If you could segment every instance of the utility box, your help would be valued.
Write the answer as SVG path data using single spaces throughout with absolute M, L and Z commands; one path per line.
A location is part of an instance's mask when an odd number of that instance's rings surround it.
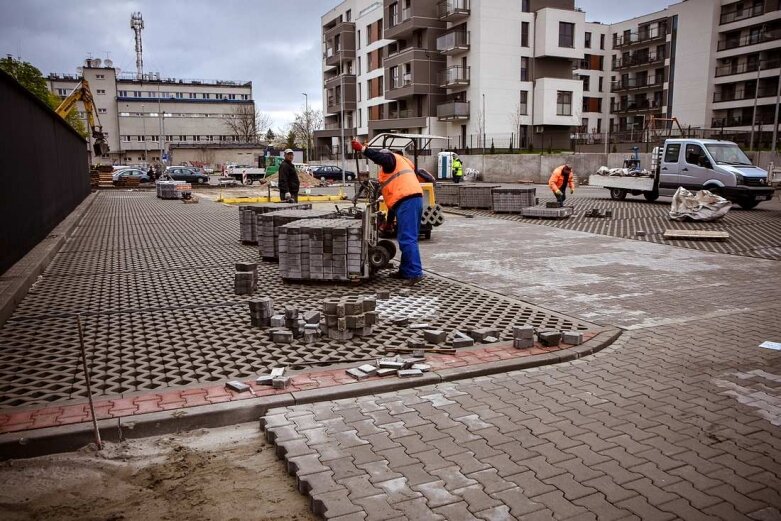
M 448 179 L 452 177 L 452 169 L 453 159 L 456 153 L 452 152 L 438 152 L 437 169 L 437 179 Z

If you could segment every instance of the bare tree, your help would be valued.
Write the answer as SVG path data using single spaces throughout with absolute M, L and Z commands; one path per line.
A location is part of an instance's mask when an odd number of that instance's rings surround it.
M 240 142 L 249 143 L 254 143 L 258 141 L 260 136 L 271 126 L 271 117 L 267 114 L 263 113 L 252 104 L 243 104 L 235 107 L 225 122 L 228 129 L 231 134 L 238 137 Z
M 514 111 L 508 115 L 512 126 L 512 133 L 518 137 L 519 143 L 519 149 L 521 147 L 520 134 L 520 129 L 523 124 L 523 120 L 526 115 L 521 112 L 521 105 L 520 100 L 516 105 Z
M 295 115 L 295 118 L 291 128 L 295 135 L 298 142 L 305 145 L 308 154 L 311 158 L 311 149 L 314 142 L 314 131 L 322 128 L 323 122 L 323 118 L 322 111 L 313 109 L 310 107 Z M 308 156 L 305 161 L 310 161 Z

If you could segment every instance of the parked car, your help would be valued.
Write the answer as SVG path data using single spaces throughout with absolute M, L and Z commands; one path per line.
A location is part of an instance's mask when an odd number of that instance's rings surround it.
M 311 169 L 310 174 L 314 177 L 322 181 L 328 180 L 341 181 L 343 178 L 343 172 L 341 168 L 336 166 L 321 166 Z M 356 177 L 355 173 L 351 171 L 344 171 L 344 179 L 347 181 L 353 181 Z
M 199 172 L 190 167 L 178 166 L 171 166 L 166 169 L 165 174 L 170 176 L 174 180 L 189 182 L 195 184 L 207 184 L 209 181 L 209 176 Z
M 152 181 L 146 171 L 140 169 L 134 168 L 123 168 L 115 171 L 112 175 L 113 184 L 117 184 L 121 179 L 130 178 L 138 178 L 140 182 L 146 183 Z

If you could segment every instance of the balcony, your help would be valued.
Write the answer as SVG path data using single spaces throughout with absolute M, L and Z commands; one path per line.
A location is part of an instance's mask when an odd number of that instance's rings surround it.
M 647 66 L 663 63 L 666 58 L 665 53 L 659 53 L 653 52 L 651 53 L 637 54 L 631 55 L 626 58 L 619 58 L 617 59 L 613 68 L 616 70 L 625 69 L 636 67 Z
M 343 110 L 348 111 L 356 109 L 356 104 L 354 94 L 351 96 L 345 96 L 344 103 L 344 107 L 342 107 L 342 101 L 339 96 L 333 95 L 329 95 L 327 98 L 326 113 L 331 114 L 335 114 L 340 112 Z
M 717 47 L 717 51 L 722 51 L 764 43 L 777 40 L 781 38 L 781 29 L 773 29 L 773 30 L 762 32 L 749 34 L 738 38 L 729 38 L 719 41 Z
M 665 39 L 667 34 L 667 26 L 663 24 L 656 28 L 635 32 L 631 32 L 628 34 L 624 34 L 616 38 L 614 48 L 620 48 L 640 44 L 649 43 L 656 40 Z
M 470 47 L 470 31 L 453 31 L 437 38 L 436 45 L 436 49 L 441 53 L 447 55 L 453 55 L 468 51 Z
M 440 121 L 447 121 L 468 120 L 470 111 L 469 102 L 453 101 L 437 105 L 437 116 Z
M 713 99 L 714 103 L 730 102 L 743 100 L 754 99 L 756 93 L 756 98 L 775 97 L 777 93 L 777 89 L 776 86 L 765 86 L 759 88 L 757 92 L 753 89 L 737 89 L 733 91 L 728 91 L 714 92 Z
M 781 59 L 774 59 L 772 60 L 767 60 L 748 62 L 737 64 L 733 63 L 716 67 L 715 72 L 715 77 L 719 77 L 742 74 L 752 72 L 756 72 L 758 69 L 765 70 L 777 68 L 781 65 Z
M 353 74 L 343 74 L 332 77 L 325 80 L 324 85 L 324 89 L 332 89 L 337 87 L 343 85 L 347 86 L 356 84 L 356 76 Z
M 655 88 L 662 87 L 664 82 L 664 77 L 650 77 L 648 78 L 629 78 L 624 80 L 620 80 L 611 84 L 611 91 L 620 91 L 635 90 L 647 88 Z
M 644 100 L 642 101 L 629 101 L 625 103 L 619 103 L 611 104 L 611 113 L 643 112 L 648 111 L 660 111 L 662 108 L 662 103 L 654 100 Z
M 329 47 L 324 54 L 325 61 L 327 66 L 338 66 L 341 60 L 355 60 L 356 54 L 354 49 L 339 48 Z
M 751 18 L 762 15 L 765 12 L 764 5 L 761 4 L 735 11 L 723 12 L 720 17 L 720 25 L 726 24 Z
M 438 3 L 438 16 L 441 21 L 454 22 L 459 22 L 464 20 L 470 15 L 470 0 L 443 0 Z
M 438 83 L 441 88 L 456 88 L 468 86 L 470 82 L 470 67 L 456 66 L 451 66 L 438 73 Z

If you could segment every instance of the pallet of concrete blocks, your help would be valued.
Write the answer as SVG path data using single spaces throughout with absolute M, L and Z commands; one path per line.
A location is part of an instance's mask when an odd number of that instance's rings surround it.
M 460 184 L 441 182 L 436 185 L 435 189 L 436 199 L 438 204 L 444 206 L 453 206 L 457 207 L 460 206 Z
M 311 209 L 311 203 L 266 203 L 255 205 L 245 205 L 239 206 L 240 226 L 240 240 L 244 243 L 253 244 L 257 244 L 257 215 L 283 210 L 296 209 Z
M 441 206 L 438 203 L 433 206 L 428 206 L 423 209 L 421 220 L 421 224 L 424 225 L 441 226 L 444 222 L 444 213 Z
M 266 328 L 271 326 L 271 318 L 274 314 L 273 301 L 270 297 L 263 297 L 249 300 L 248 305 L 249 305 L 251 324 L 254 327 Z
M 487 209 L 491 209 L 493 205 L 492 190 L 500 185 L 480 184 L 461 184 L 459 190 L 460 208 Z
M 379 314 L 376 310 L 376 298 L 372 296 L 346 296 L 326 299 L 323 303 L 324 327 L 324 332 L 330 339 L 341 341 L 349 340 L 354 336 L 368 336 L 373 334 L 374 327 L 378 322 Z
M 244 295 L 253 294 L 257 288 L 257 263 L 253 262 L 237 262 L 235 265 L 234 287 L 236 295 Z
M 532 187 L 499 187 L 492 190 L 492 208 L 495 213 L 520 213 L 525 208 L 535 206 L 536 198 L 536 188 Z
M 184 181 L 175 181 L 156 181 L 156 189 L 157 197 L 163 199 L 180 199 L 185 195 L 190 195 L 192 187 L 191 184 Z
M 261 256 L 263 260 L 272 261 L 277 259 L 278 255 L 278 240 L 280 227 L 295 221 L 309 219 L 337 218 L 337 214 L 335 210 L 316 209 L 291 209 L 272 212 L 257 215 L 257 240 Z
M 564 219 L 573 215 L 573 207 L 567 207 L 549 208 L 541 206 L 535 206 L 533 207 L 521 209 L 521 215 L 525 217 L 545 219 Z
M 279 227 L 278 252 L 280 276 L 286 280 L 347 281 L 361 277 L 363 263 L 362 254 L 363 241 L 362 222 L 354 219 L 313 219 L 296 221 Z

